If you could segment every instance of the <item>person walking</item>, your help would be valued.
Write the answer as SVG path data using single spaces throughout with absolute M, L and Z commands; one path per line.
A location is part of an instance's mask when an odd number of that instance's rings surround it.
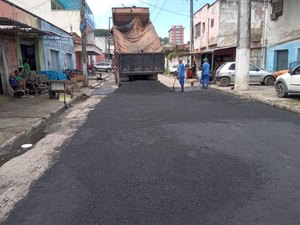
M 206 58 L 204 58 L 203 61 L 204 62 L 202 66 L 202 70 L 200 83 L 202 88 L 203 89 L 207 89 L 209 84 L 209 78 L 210 68 L 210 64 L 208 63 L 208 59 Z
M 179 62 L 178 74 L 179 78 L 179 82 L 181 86 L 181 91 L 184 92 L 184 83 L 185 71 L 185 67 L 182 61 L 182 59 L 180 59 Z

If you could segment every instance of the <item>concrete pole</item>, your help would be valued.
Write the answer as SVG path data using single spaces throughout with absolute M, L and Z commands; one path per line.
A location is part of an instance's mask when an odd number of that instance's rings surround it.
M 235 84 L 234 85 L 236 90 L 249 90 L 249 74 L 250 52 L 251 29 L 251 0 L 240 0 L 238 6 L 238 16 L 237 39 L 236 62 Z
M 83 29 L 81 29 L 82 50 L 82 69 L 83 75 L 85 78 L 83 84 L 85 86 L 89 85 L 88 84 L 87 67 L 87 53 L 86 49 L 87 41 L 87 27 L 85 15 L 85 7 L 84 9 L 85 4 L 85 0 L 80 0 L 80 8 L 81 24 Z
M 193 22 L 194 24 L 193 19 L 193 0 L 190 0 L 190 53 L 191 53 L 194 51 L 194 27 Z M 193 55 L 191 54 L 190 63 L 190 66 L 192 66 L 193 62 Z
M 109 17 L 109 21 L 108 32 L 107 36 L 108 34 L 108 54 L 107 61 L 110 62 L 110 44 L 111 46 L 110 42 L 110 38 L 111 38 L 110 34 L 110 30 L 111 24 L 110 26 L 110 21 L 112 17 Z

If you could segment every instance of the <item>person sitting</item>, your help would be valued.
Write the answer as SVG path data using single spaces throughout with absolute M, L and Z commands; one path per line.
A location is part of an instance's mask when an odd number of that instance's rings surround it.
M 24 93 L 24 96 L 26 91 L 28 92 L 28 90 L 24 89 L 23 88 L 21 84 L 15 79 L 15 73 L 13 72 L 9 74 L 9 83 L 11 87 L 13 92 L 17 92 L 19 91 Z
M 22 76 L 22 70 L 20 73 L 19 69 L 17 70 L 15 70 L 14 73 L 15 74 L 14 78 L 18 83 L 19 84 L 21 85 L 24 90 L 28 91 L 28 89 L 26 87 L 26 81 Z

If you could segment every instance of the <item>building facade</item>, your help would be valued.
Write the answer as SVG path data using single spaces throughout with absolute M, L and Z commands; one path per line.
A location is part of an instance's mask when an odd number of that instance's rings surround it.
M 45 20 L 50 22 L 54 24 L 60 28 L 70 33 L 75 33 L 81 37 L 81 28 L 83 28 L 81 23 L 80 6 L 80 0 L 52 0 L 50 1 L 40 0 L 22 1 L 16 0 L 9 0 L 19 6 L 31 12 L 36 15 L 38 15 Z M 101 49 L 96 45 L 94 32 L 95 28 L 94 16 L 92 11 L 86 1 L 83 7 L 84 7 L 86 22 L 87 26 L 85 28 L 84 35 L 86 35 L 87 43 L 86 49 L 89 61 L 92 61 L 92 56 L 101 54 Z M 81 69 L 82 65 L 81 64 L 82 58 L 81 56 L 82 52 L 81 41 L 80 43 L 76 43 L 75 48 L 77 62 L 76 63 L 76 68 Z
M 65 69 L 68 65 L 64 63 L 66 58 L 68 58 L 71 66 L 75 61 L 74 43 L 71 35 L 63 30 L 10 2 L 5 0 L 1 0 L 0 3 L 0 94 L 9 94 L 10 90 L 8 81 L 9 73 L 13 72 L 20 66 L 22 66 L 24 60 L 29 58 L 29 63 L 32 71 L 35 72 L 52 69 L 59 70 Z M 56 51 L 57 58 L 51 57 L 51 52 Z
M 300 5 L 298 0 L 274 0 L 268 4 L 266 15 L 266 24 L 263 41 L 264 42 L 265 58 L 266 68 L 272 70 L 279 70 L 286 69 L 300 63 L 300 24 L 298 20 L 299 18 Z
M 213 70 L 219 67 L 222 63 L 230 61 L 235 61 L 236 57 L 237 33 L 238 7 L 238 1 L 234 0 L 218 0 L 213 3 L 205 5 L 194 14 L 194 47 L 195 51 L 194 53 L 196 62 L 201 63 L 204 57 L 208 58 L 212 66 Z M 250 61 L 259 66 L 261 62 L 261 41 L 263 30 L 263 20 L 265 11 L 264 2 L 252 2 L 251 19 L 251 57 Z
M 173 25 L 169 31 L 168 30 L 169 36 L 169 43 L 175 45 L 183 45 L 184 43 L 184 27 L 180 25 Z

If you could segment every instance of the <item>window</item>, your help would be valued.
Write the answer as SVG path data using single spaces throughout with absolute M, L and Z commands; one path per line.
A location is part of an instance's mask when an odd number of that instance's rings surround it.
M 258 71 L 260 70 L 256 67 L 250 64 L 250 66 L 249 70 L 252 71 Z
M 214 28 L 214 19 L 211 19 L 211 25 L 210 23 L 212 29 L 213 26 Z
M 235 70 L 235 63 L 233 63 L 233 65 L 232 63 L 228 69 L 229 70 Z
M 205 31 L 205 23 L 203 21 L 202 26 L 202 33 L 206 32 Z
M 272 0 L 272 12 L 270 16 L 271 20 L 275 20 L 280 16 L 283 14 L 283 7 L 284 1 L 282 0 Z
M 195 25 L 195 37 L 199 37 L 201 34 L 201 23 L 199 23 Z

